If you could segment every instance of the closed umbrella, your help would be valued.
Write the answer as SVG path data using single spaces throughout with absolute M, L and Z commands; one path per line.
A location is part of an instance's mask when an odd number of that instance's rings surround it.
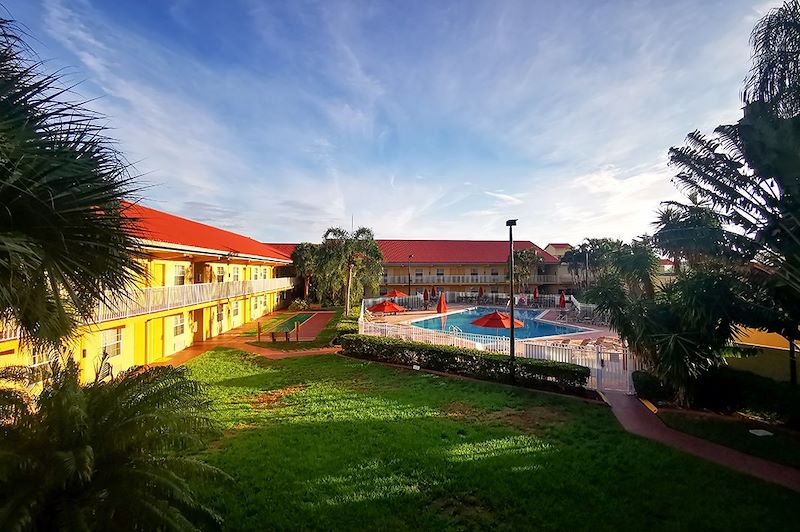
M 565 293 L 562 291 L 561 290 L 559 301 L 559 306 L 561 309 L 565 309 L 566 307 L 566 300 Z
M 447 311 L 447 306 L 444 292 L 442 292 L 439 299 L 437 306 L 437 313 L 442 314 L 446 313 Z
M 535 286 L 533 291 L 533 295 L 534 301 L 538 301 L 539 295 L 539 293 L 538 286 Z
M 431 292 L 431 298 L 434 299 L 436 298 L 437 294 L 436 288 L 437 287 L 433 286 Z
M 423 299 L 426 304 L 426 306 L 429 300 L 429 293 L 426 287 L 423 292 Z
M 478 296 L 479 300 L 483 298 L 484 296 L 484 290 L 483 286 L 481 286 L 479 287 Z

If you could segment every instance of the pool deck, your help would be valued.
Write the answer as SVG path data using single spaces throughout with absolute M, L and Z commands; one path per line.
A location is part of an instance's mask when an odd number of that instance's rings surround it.
M 556 321 L 560 311 L 557 309 L 533 309 L 523 308 L 522 310 L 540 310 L 546 313 L 540 319 L 560 325 L 568 325 L 588 329 L 587 331 L 547 337 L 548 340 L 564 339 L 575 340 L 592 340 L 600 338 L 618 338 L 617 334 L 608 328 L 603 326 L 572 322 Z M 439 315 L 435 309 L 425 311 L 419 310 L 405 312 L 392 315 L 381 316 L 379 320 L 394 324 L 403 324 L 420 319 L 431 318 Z M 473 308 L 476 305 L 448 305 L 448 314 L 469 308 Z

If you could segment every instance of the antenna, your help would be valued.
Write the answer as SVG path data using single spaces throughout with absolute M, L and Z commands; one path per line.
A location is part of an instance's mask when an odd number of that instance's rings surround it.
M 355 231 L 354 230 L 354 215 L 351 214 L 351 232 Z

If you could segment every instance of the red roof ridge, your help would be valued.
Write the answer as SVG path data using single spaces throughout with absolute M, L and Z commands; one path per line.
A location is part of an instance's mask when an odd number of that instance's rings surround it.
M 141 237 L 152 241 L 207 249 L 226 252 L 250 255 L 281 260 L 289 260 L 289 256 L 274 248 L 249 237 L 207 224 L 145 206 L 138 203 L 122 202 L 125 214 L 140 221 Z

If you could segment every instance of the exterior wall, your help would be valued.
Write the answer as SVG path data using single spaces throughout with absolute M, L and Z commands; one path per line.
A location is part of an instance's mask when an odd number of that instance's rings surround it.
M 751 357 L 735 358 L 730 357 L 726 358 L 729 366 L 735 369 L 751 372 L 762 376 L 771 378 L 780 381 L 790 381 L 789 360 L 788 350 L 761 348 L 757 355 Z
M 98 323 L 79 330 L 75 340 L 67 351 L 79 362 L 84 382 L 94 379 L 102 357 L 102 344 L 103 332 L 118 329 L 122 332 L 119 353 L 109 359 L 114 375 L 133 366 L 150 363 L 161 358 L 170 356 L 194 343 L 228 331 L 272 311 L 281 297 L 281 289 L 253 294 Z M 277 264 L 245 262 L 212 262 L 189 256 L 174 260 L 152 256 L 146 262 L 147 275 L 135 285 L 141 288 L 150 288 L 180 285 L 180 280 L 175 277 L 176 268 L 181 267 L 185 269 L 184 285 L 199 282 L 216 282 L 217 268 L 222 268 L 224 282 L 237 280 L 242 281 L 274 278 Z M 0 340 L 0 367 L 15 365 L 30 365 L 36 361 L 25 347 L 20 347 L 18 339 Z M 222 319 L 218 319 L 217 308 L 222 307 Z M 233 315 L 234 304 L 238 304 L 238 315 Z M 182 332 L 175 325 L 183 322 Z

